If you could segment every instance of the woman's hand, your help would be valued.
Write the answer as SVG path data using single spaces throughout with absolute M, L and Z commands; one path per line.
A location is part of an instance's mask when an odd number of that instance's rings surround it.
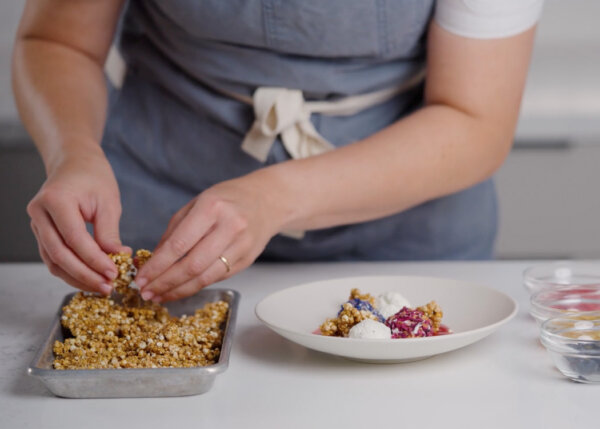
M 141 289 L 143 298 L 159 302 L 178 299 L 192 295 L 206 286 L 229 277 L 250 266 L 260 254 L 272 236 L 280 231 L 282 212 L 273 196 L 264 190 L 266 184 L 262 178 L 255 180 L 261 174 L 254 174 L 215 185 L 192 200 L 174 215 L 152 257 L 140 270 L 135 281 Z M 226 262 L 219 258 L 224 257 Z
M 40 255 L 52 274 L 59 277 L 69 284 L 79 289 L 109 294 L 112 289 L 111 281 L 117 276 L 117 269 L 105 253 L 131 250 L 121 245 L 118 230 L 121 208 L 118 187 L 111 168 L 100 147 L 89 145 L 83 150 L 65 152 L 58 160 L 47 166 L 48 178 L 40 190 L 27 207 L 27 211 L 31 218 L 31 226 L 37 239 Z M 95 239 L 86 231 L 86 222 L 93 223 Z

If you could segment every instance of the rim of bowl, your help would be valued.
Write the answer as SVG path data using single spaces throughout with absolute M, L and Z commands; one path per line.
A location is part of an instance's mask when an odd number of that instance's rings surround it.
M 540 338 L 544 346 L 558 352 L 565 353 L 575 356 L 579 355 L 584 356 L 600 356 L 600 347 L 593 349 L 574 350 L 570 347 L 576 344 L 593 345 L 600 345 L 600 340 L 596 339 L 583 339 L 567 337 L 563 335 L 564 332 L 583 331 L 596 331 L 600 332 L 600 311 L 593 311 L 591 312 L 582 312 L 575 314 L 550 318 L 542 323 L 540 333 Z M 557 331 L 555 325 L 559 323 L 580 322 L 583 321 L 590 321 L 595 325 L 591 328 L 565 328 Z M 583 315 L 590 316 L 594 316 L 594 318 L 589 320 L 582 320 L 578 318 Z
M 542 290 L 535 293 L 530 297 L 530 314 L 537 320 L 542 322 L 548 319 L 563 317 L 567 317 L 570 315 L 589 313 L 600 313 L 600 309 L 596 310 L 560 309 L 555 307 L 556 305 L 577 303 L 580 304 L 597 304 L 600 308 L 600 287 L 596 288 L 587 292 L 582 291 L 567 297 L 549 298 L 545 300 L 541 299 L 544 295 L 549 295 L 556 292 L 573 290 L 572 286 L 549 290 Z M 593 294 L 592 298 L 586 297 L 587 294 Z
M 524 287 L 530 291 L 539 291 L 533 286 L 543 286 L 544 289 L 551 288 L 569 286 L 585 286 L 598 285 L 600 288 L 600 265 L 598 262 L 586 261 L 556 261 L 556 262 L 534 265 L 526 268 L 522 274 Z M 566 281 L 541 279 L 539 275 L 532 275 L 537 270 L 555 270 L 562 267 L 571 269 L 575 274 L 568 278 L 576 278 L 580 277 L 589 278 L 597 278 L 597 280 L 579 281 Z M 582 274 L 582 272 L 592 272 L 589 274 Z

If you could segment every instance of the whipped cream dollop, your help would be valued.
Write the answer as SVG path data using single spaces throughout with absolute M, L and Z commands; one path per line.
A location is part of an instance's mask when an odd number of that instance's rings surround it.
M 376 306 L 380 314 L 386 319 L 400 311 L 404 307 L 411 307 L 410 303 L 404 296 L 397 292 L 390 292 L 381 293 L 376 299 Z
M 365 319 L 354 326 L 350 329 L 349 334 L 349 338 L 366 339 L 391 339 L 391 332 L 390 328 L 382 323 L 376 321 L 371 319 Z

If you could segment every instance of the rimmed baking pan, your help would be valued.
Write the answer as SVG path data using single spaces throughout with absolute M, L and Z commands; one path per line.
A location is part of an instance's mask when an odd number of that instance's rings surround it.
M 207 303 L 222 300 L 229 303 L 229 310 L 224 326 L 223 341 L 218 363 L 204 367 L 182 368 L 156 368 L 69 370 L 54 370 L 52 364 L 54 359 L 53 345 L 56 340 L 64 341 L 65 337 L 60 321 L 62 309 L 75 294 L 66 295 L 51 325 L 47 336 L 28 369 L 28 374 L 41 380 L 51 392 L 60 397 L 75 398 L 171 397 L 202 394 L 210 390 L 217 375 L 226 370 L 228 366 L 240 296 L 238 292 L 230 289 L 208 289 L 203 290 L 191 297 L 179 301 L 165 304 L 171 314 L 179 317 L 185 314 L 192 314 Z

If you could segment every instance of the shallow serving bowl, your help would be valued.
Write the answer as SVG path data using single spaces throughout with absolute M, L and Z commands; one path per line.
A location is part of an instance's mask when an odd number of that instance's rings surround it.
M 373 363 L 399 363 L 410 362 L 462 348 L 486 337 L 510 321 L 517 311 L 518 305 L 513 299 L 499 291 L 480 285 L 453 279 L 410 276 L 367 276 L 326 280 L 309 283 L 278 291 L 264 298 L 255 308 L 256 315 L 266 326 L 285 338 L 310 349 L 355 360 Z M 452 330 L 453 334 L 421 338 L 387 339 L 362 339 L 331 337 L 314 334 L 316 330 L 326 318 L 334 316 L 353 288 L 358 288 L 364 293 L 375 295 L 390 291 L 399 292 L 415 306 L 422 305 L 434 299 L 442 308 L 444 313 L 443 323 Z
M 67 304 L 74 294 L 70 294 L 65 297 L 51 325 L 45 340 L 32 362 L 28 370 L 29 375 L 40 379 L 52 393 L 58 396 L 72 398 L 156 397 L 180 396 L 201 394 L 211 389 L 217 374 L 227 369 L 240 296 L 235 290 L 208 288 L 189 298 L 165 305 L 171 314 L 179 317 L 185 314 L 191 314 L 206 303 L 222 300 L 229 303 L 229 312 L 225 322 L 223 342 L 219 359 L 216 364 L 204 367 L 186 368 L 152 368 L 73 370 L 53 370 L 53 345 L 56 340 L 63 341 L 65 337 L 60 321 L 63 306 Z
M 593 286 L 600 287 L 600 263 L 587 262 L 583 261 L 563 261 L 532 266 L 524 271 L 523 276 L 524 287 L 532 294 L 545 290 L 559 288 L 566 286 L 582 287 Z
M 575 381 L 587 383 L 600 383 L 600 312 L 596 312 L 549 319 L 542 324 L 541 335 L 541 341 L 552 357 L 558 369 L 566 376 Z

